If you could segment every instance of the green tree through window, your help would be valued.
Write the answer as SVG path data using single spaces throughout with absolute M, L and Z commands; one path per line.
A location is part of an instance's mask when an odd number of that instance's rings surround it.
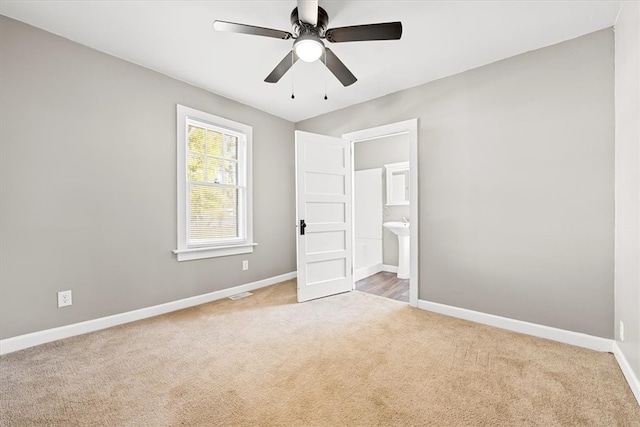
M 177 142 L 177 249 L 173 251 L 177 256 L 178 261 L 185 261 L 222 256 L 251 253 L 256 245 L 253 241 L 252 206 L 252 150 L 253 130 L 251 126 L 178 104 L 176 108 Z
M 189 190 L 189 240 L 193 242 L 221 239 L 231 239 L 239 237 L 238 216 L 238 201 L 241 189 L 237 186 L 238 180 L 237 154 L 238 150 L 238 137 L 193 124 L 189 124 L 187 132 L 188 144 L 187 161 L 187 178 Z

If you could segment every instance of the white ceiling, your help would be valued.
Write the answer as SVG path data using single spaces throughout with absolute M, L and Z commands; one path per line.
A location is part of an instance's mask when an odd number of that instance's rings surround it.
M 217 19 L 291 31 L 289 16 L 296 4 L 296 0 L 268 1 L 52 1 L 22 1 L 0 0 L 0 13 L 102 51 L 295 122 L 522 53 L 614 25 L 622 1 L 480 1 L 337 1 L 319 0 L 329 16 L 328 28 L 400 20 L 404 29 L 402 40 L 327 44 L 359 79 L 356 83 L 344 89 L 320 62 L 308 64 L 300 61 L 276 84 L 264 83 L 264 79 L 291 48 L 292 41 L 213 31 L 212 22 Z M 296 99 L 291 100 L 292 76 L 294 81 Z M 326 84 L 329 100 L 323 99 Z

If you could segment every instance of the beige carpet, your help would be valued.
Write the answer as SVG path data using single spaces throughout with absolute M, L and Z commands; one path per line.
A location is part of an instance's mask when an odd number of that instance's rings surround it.
M 295 282 L 290 281 L 256 291 L 254 296 L 236 301 L 224 300 L 2 356 L 0 360 L 0 426 L 50 425 L 55 426 L 230 426 L 234 425 L 313 426 L 433 425 L 438 426 L 640 426 L 640 409 L 612 356 L 410 308 L 406 304 L 355 291 L 298 305 L 295 301 Z

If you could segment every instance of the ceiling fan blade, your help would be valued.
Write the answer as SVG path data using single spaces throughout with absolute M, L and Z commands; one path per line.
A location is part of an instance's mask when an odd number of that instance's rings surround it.
M 355 83 L 357 79 L 338 57 L 327 47 L 325 50 L 325 55 L 321 58 L 327 67 L 345 87 Z
M 292 38 L 292 34 L 288 32 L 284 31 L 260 27 L 243 24 L 229 22 L 217 20 L 213 22 L 213 28 L 218 31 L 231 32 L 245 34 L 262 36 L 283 39 L 288 39 Z
M 401 38 L 402 32 L 402 22 L 389 22 L 385 23 L 372 24 L 344 27 L 333 28 L 326 31 L 325 37 L 328 41 L 333 43 L 342 42 L 363 41 L 384 40 L 397 40 Z
M 298 0 L 297 2 L 298 14 L 299 20 L 310 25 L 315 26 L 317 25 L 318 15 L 318 0 Z
M 277 83 L 283 76 L 292 66 L 298 59 L 298 58 L 294 53 L 292 49 L 283 59 L 266 78 L 264 82 L 273 83 Z

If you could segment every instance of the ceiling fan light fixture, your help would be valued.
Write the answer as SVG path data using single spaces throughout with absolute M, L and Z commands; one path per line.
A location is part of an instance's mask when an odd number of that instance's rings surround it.
M 295 53 L 299 59 L 305 62 L 314 62 L 320 58 L 325 50 L 324 45 L 318 37 L 310 34 L 299 36 L 293 46 Z

